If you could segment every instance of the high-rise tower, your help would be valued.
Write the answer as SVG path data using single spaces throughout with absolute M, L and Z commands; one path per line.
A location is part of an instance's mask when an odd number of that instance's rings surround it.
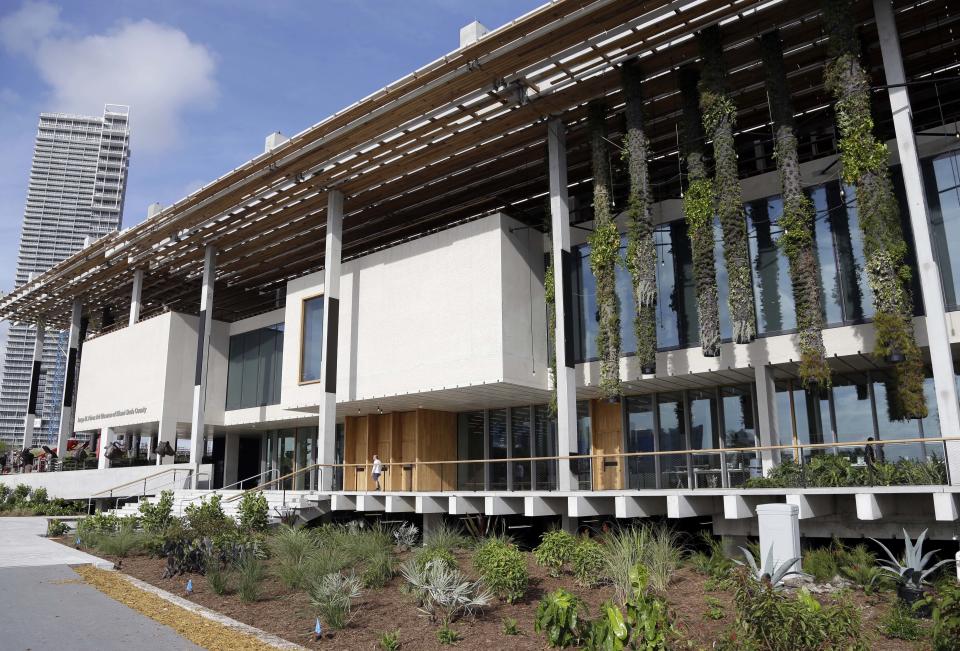
M 107 104 L 102 118 L 53 113 L 41 113 L 36 138 L 17 263 L 15 283 L 19 286 L 83 248 L 86 239 L 96 240 L 121 226 L 129 156 L 129 107 Z M 17 446 L 22 440 L 31 376 L 35 328 L 12 323 L 9 331 L 0 385 L 0 439 Z M 38 415 L 41 420 L 34 433 L 34 443 L 56 442 L 64 375 L 64 343 L 59 332 L 49 330 L 45 337 L 38 397 Z

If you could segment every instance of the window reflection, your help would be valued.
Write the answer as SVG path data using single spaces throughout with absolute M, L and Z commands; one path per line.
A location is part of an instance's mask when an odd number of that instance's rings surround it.
M 511 434 L 511 458 L 526 458 L 531 457 L 531 408 L 527 407 L 510 408 Z M 512 490 L 530 490 L 532 477 L 532 462 L 528 461 L 511 463 L 512 481 Z
M 778 195 L 769 199 L 747 203 L 747 213 L 750 251 L 753 264 L 755 301 L 759 334 L 767 334 L 796 329 L 796 315 L 787 257 L 777 244 L 782 232 L 778 222 L 782 214 L 782 201 Z
M 719 449 L 720 445 L 717 423 L 716 391 L 712 389 L 707 390 L 696 390 L 688 392 L 690 419 L 690 442 L 692 450 Z M 722 484 L 721 459 L 719 454 L 711 453 L 691 455 L 696 488 L 720 488 Z
M 626 404 L 628 417 L 627 452 L 653 452 L 655 448 L 653 396 L 649 395 L 627 397 Z M 634 489 L 649 489 L 656 488 L 656 465 L 655 456 L 627 457 L 627 488 Z
M 663 393 L 657 395 L 657 403 L 659 426 L 658 439 L 660 451 L 687 450 L 684 422 L 684 414 L 682 394 L 678 393 Z M 688 468 L 686 455 L 661 455 L 661 488 L 685 488 L 689 487 Z
M 588 401 L 577 401 L 577 454 L 586 455 L 592 454 L 592 431 Z M 578 459 L 570 461 L 572 470 L 576 478 L 579 490 L 592 490 L 591 464 L 590 459 Z
M 321 371 L 322 347 L 323 313 L 324 309 L 323 296 L 303 300 L 303 327 L 301 347 L 301 381 L 305 382 L 319 380 Z
M 758 442 L 755 427 L 753 394 L 750 385 L 731 387 L 724 387 L 720 389 L 723 420 L 723 448 L 732 449 L 757 446 Z M 748 478 L 762 475 L 757 452 L 751 451 L 726 453 L 727 486 L 734 487 L 744 484 Z
M 489 447 L 487 458 L 492 460 L 507 459 L 507 409 L 497 409 L 488 411 L 488 425 Z M 489 479 L 489 490 L 507 490 L 507 463 L 489 463 L 488 467 Z
M 954 152 L 923 163 L 925 175 L 927 181 L 930 227 L 935 256 L 940 270 L 945 300 L 949 309 L 956 309 L 960 304 L 960 154 Z
M 465 460 L 481 460 L 485 458 L 484 451 L 484 425 L 485 415 L 483 411 L 475 411 L 458 414 L 458 459 Z M 484 464 L 478 463 L 468 463 L 466 464 L 458 464 L 458 489 L 463 490 L 483 490 L 485 486 L 484 477 Z

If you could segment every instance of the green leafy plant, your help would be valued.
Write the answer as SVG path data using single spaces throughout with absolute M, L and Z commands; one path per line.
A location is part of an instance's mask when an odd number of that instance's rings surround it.
M 923 543 L 926 537 L 927 531 L 926 528 L 920 535 L 914 543 L 905 530 L 903 530 L 905 549 L 902 559 L 898 559 L 887 547 L 875 539 L 870 538 L 880 546 L 887 555 L 888 559 L 880 559 L 881 570 L 893 576 L 901 584 L 919 592 L 925 583 L 928 576 L 944 565 L 955 562 L 951 559 L 945 559 L 928 568 L 929 562 L 939 550 L 934 550 L 922 555 Z
M 960 585 L 952 583 L 942 586 L 937 595 L 929 595 L 914 605 L 915 610 L 925 609 L 930 610 L 933 622 L 930 634 L 933 651 L 955 651 L 957 641 L 960 637 Z
M 265 495 L 260 491 L 250 491 L 244 493 L 240 499 L 238 507 L 238 525 L 241 530 L 248 531 L 265 531 L 269 525 L 269 521 L 268 517 L 269 511 L 268 505 Z
M 311 603 L 319 612 L 321 620 L 328 626 L 334 629 L 343 629 L 350 623 L 355 615 L 354 602 L 361 594 L 361 579 L 352 574 L 346 575 L 339 573 L 332 573 L 323 576 L 313 582 L 309 590 Z
M 711 620 L 719 620 L 724 618 L 725 614 L 722 603 L 718 598 L 706 596 L 707 611 L 704 613 L 704 617 Z
M 587 587 L 594 587 L 603 582 L 604 556 L 602 546 L 594 540 L 589 538 L 581 538 L 577 542 L 572 554 L 571 564 L 574 576 L 578 584 Z
M 822 548 L 818 549 L 812 549 L 804 552 L 802 559 L 802 564 L 804 571 L 812 576 L 817 583 L 825 583 L 830 581 L 839 574 L 839 569 L 836 556 L 832 549 L 828 548 Z
M 471 614 L 489 605 L 492 595 L 484 589 L 482 581 L 470 581 L 457 569 L 437 560 L 430 561 L 424 567 L 419 567 L 411 559 L 400 566 L 400 572 L 409 584 L 411 590 L 417 598 L 422 612 L 430 617 L 433 622 L 439 621 L 446 625 L 465 614 Z
M 60 537 L 65 535 L 70 529 L 69 525 L 64 520 L 50 519 L 47 524 L 47 529 L 46 536 L 49 538 Z
M 882 580 L 884 573 L 877 565 L 875 556 L 869 551 L 865 545 L 861 544 L 841 555 L 840 560 L 841 564 L 840 569 L 841 574 L 869 595 Z
M 49 495 L 47 489 L 43 487 L 36 487 L 32 492 L 30 496 L 30 500 L 32 504 L 36 505 L 40 505 L 45 504 L 49 501 Z
M 778 565 L 775 564 L 772 546 L 768 551 L 767 557 L 762 561 L 762 565 L 758 565 L 752 551 L 741 547 L 744 556 L 750 571 L 749 575 L 758 583 L 768 584 L 773 588 L 778 588 L 786 576 L 802 574 L 791 569 L 800 558 L 796 557 L 784 561 Z
M 319 552 L 315 537 L 307 529 L 291 527 L 287 525 L 281 525 L 270 539 L 270 544 L 273 556 L 276 561 L 276 572 L 281 581 L 290 588 L 297 589 L 305 587 L 309 579 L 312 561 Z
M 436 632 L 438 643 L 442 645 L 453 645 L 462 638 L 459 632 L 449 627 L 450 626 L 445 624 Z
M 174 517 L 172 514 L 174 499 L 173 492 L 168 490 L 163 490 L 155 503 L 151 503 L 148 499 L 144 499 L 139 502 L 138 509 L 142 526 L 144 531 L 149 534 L 157 534 L 165 530 L 173 521 Z
M 670 642 L 676 632 L 670 620 L 666 601 L 661 597 L 648 594 L 648 575 L 643 565 L 637 565 L 631 574 L 633 585 L 630 598 L 622 610 L 610 602 L 605 602 L 600 609 L 600 617 L 591 624 L 587 649 L 641 649 L 649 651 L 661 651 L 669 648 Z
M 378 639 L 378 647 L 384 651 L 396 651 L 401 648 L 401 644 L 399 636 L 400 630 L 390 632 L 385 632 L 381 633 Z
M 238 585 L 237 592 L 241 600 L 248 603 L 256 602 L 259 598 L 262 581 L 265 574 L 265 570 L 263 562 L 255 557 L 249 556 L 241 561 L 238 566 Z
M 502 620 L 502 631 L 505 636 L 516 636 L 521 634 L 517 620 L 513 618 L 507 617 Z
M 413 558 L 416 565 L 421 568 L 425 566 L 428 562 L 435 561 L 442 563 L 451 568 L 458 568 L 457 558 L 447 549 L 442 547 L 424 547 L 419 549 L 414 553 Z
M 544 597 L 538 604 L 534 622 L 535 633 L 543 633 L 546 637 L 549 646 L 555 648 L 566 648 L 580 644 L 584 636 L 584 620 L 585 606 L 582 600 L 564 589 L 557 589 Z
M 895 603 L 882 618 L 878 626 L 879 630 L 885 637 L 904 640 L 920 640 L 923 636 L 924 632 L 919 622 L 914 616 L 911 610 L 900 603 Z
M 539 565 L 548 568 L 550 576 L 556 577 L 560 576 L 563 566 L 572 560 L 573 553 L 578 541 L 572 534 L 562 530 L 552 530 L 541 535 L 541 542 L 533 551 L 534 557 Z
M 517 601 L 523 597 L 527 589 L 529 578 L 524 555 L 514 545 L 495 539 L 491 539 L 479 547 L 474 554 L 473 562 L 485 585 L 499 598 L 509 603 Z
M 233 526 L 233 522 L 224 514 L 221 504 L 222 497 L 218 494 L 213 494 L 208 498 L 201 498 L 200 502 L 188 504 L 185 509 L 185 515 L 189 528 L 193 531 L 195 536 L 202 538 L 215 536 L 226 528 Z

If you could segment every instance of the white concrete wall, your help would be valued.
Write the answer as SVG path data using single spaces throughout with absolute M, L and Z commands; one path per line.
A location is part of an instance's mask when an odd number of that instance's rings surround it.
M 156 494 L 162 490 L 189 487 L 186 483 L 191 468 L 190 464 L 163 465 L 162 471 L 153 465 L 60 472 L 44 472 L 4 475 L 0 475 L 0 484 L 6 484 L 12 488 L 19 484 L 24 484 L 34 488 L 42 487 L 46 488 L 51 498 L 73 499 L 84 499 L 102 491 L 113 489 L 113 497 L 120 497 L 142 495 L 146 489 L 146 494 Z M 201 466 L 201 480 L 205 481 L 213 467 L 209 463 Z M 108 493 L 96 497 L 107 498 Z M 176 469 L 176 474 L 166 471 Z M 160 472 L 164 473 L 156 476 Z

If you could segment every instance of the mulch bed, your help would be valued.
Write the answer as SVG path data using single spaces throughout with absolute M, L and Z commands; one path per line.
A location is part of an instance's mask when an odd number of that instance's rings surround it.
M 290 590 L 269 572 L 262 585 L 260 600 L 245 604 L 234 592 L 219 596 L 211 591 L 203 576 L 191 575 L 162 579 L 165 561 L 140 555 L 123 559 L 119 567 L 123 572 L 183 597 L 188 579 L 193 579 L 193 593 L 188 599 L 247 624 L 313 649 L 378 649 L 379 634 L 398 630 L 402 648 L 438 651 L 451 648 L 438 644 L 436 637 L 437 626 L 418 611 L 412 596 L 400 591 L 404 581 L 399 575 L 383 588 L 364 591 L 355 608 L 356 615 L 348 627 L 318 641 L 313 636 L 315 614 L 305 591 Z M 592 589 L 578 586 L 568 574 L 553 579 L 527 555 L 530 584 L 525 600 L 514 604 L 495 602 L 475 619 L 461 619 L 451 626 L 463 637 L 453 648 L 471 651 L 491 651 L 508 648 L 512 651 L 538 650 L 546 648 L 544 637 L 534 634 L 533 623 L 538 602 L 545 593 L 563 587 L 585 600 L 591 616 L 595 616 L 601 603 L 614 595 L 609 586 Z M 676 571 L 667 597 L 675 620 L 695 648 L 710 649 L 734 621 L 733 594 L 727 591 L 706 592 L 705 577 L 686 567 Z M 896 597 L 886 593 L 869 596 L 853 592 L 872 651 L 904 651 L 916 648 L 913 643 L 887 639 L 877 632 L 877 625 Z M 708 596 L 718 599 L 724 612 L 723 618 L 715 620 L 706 617 Z M 506 636 L 502 629 L 503 618 L 515 618 L 522 633 L 518 636 Z M 470 553 L 460 552 L 457 556 L 463 571 L 471 573 Z

